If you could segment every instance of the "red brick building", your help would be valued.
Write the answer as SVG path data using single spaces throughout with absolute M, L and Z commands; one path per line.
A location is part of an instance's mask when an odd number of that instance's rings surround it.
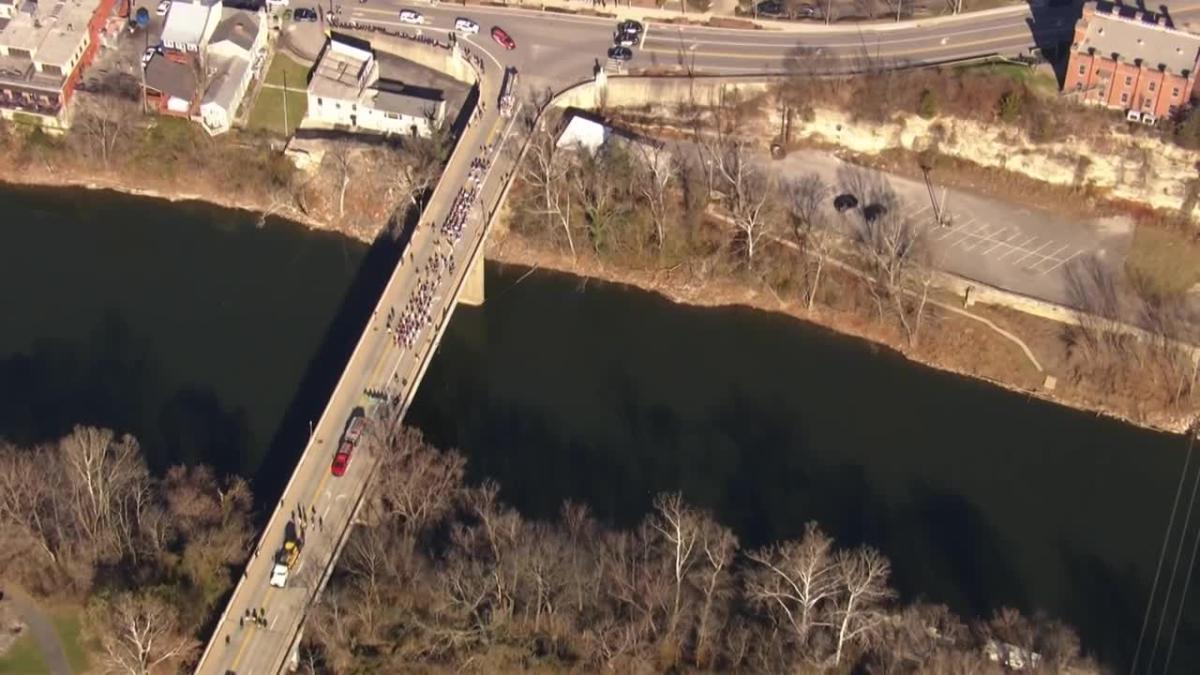
M 1134 8 L 1101 2 L 1085 8 L 1077 24 L 1063 88 L 1064 93 L 1077 96 L 1084 101 L 1137 114 L 1152 122 L 1160 118 L 1173 116 L 1190 103 L 1194 93 L 1197 61 L 1200 56 L 1200 35 L 1168 27 L 1166 17 Z

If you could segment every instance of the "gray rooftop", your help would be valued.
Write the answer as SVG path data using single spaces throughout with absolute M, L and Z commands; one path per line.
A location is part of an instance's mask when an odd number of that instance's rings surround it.
M 210 40 L 210 45 L 227 40 L 248 51 L 254 43 L 259 29 L 259 22 L 256 13 L 243 10 L 225 8 L 224 17 L 215 30 Z
M 161 55 L 155 55 L 146 67 L 145 74 L 145 82 L 147 87 L 176 98 L 184 99 L 190 101 L 194 98 L 197 85 L 194 71 L 192 67 L 186 64 L 171 60 Z
M 1136 63 L 1139 58 L 1144 67 L 1155 69 L 1162 67 L 1173 74 L 1193 73 L 1200 53 L 1200 35 L 1167 27 L 1165 18 L 1149 12 L 1142 12 L 1134 8 L 1098 3 L 1093 16 L 1084 18 L 1085 36 L 1075 47 L 1079 52 L 1094 48 L 1098 56 L 1110 59 L 1115 52 L 1122 63 Z
M 223 59 L 217 66 L 215 74 L 210 80 L 208 88 L 202 99 L 202 103 L 215 103 L 219 105 L 231 114 L 235 112 L 233 108 L 233 102 L 239 91 L 243 77 L 250 66 L 249 62 L 242 58 L 236 58 Z
M 372 89 L 373 94 L 372 107 L 385 112 L 390 112 L 413 117 L 423 117 L 427 114 L 436 112 L 444 103 L 441 97 L 431 97 L 378 89 Z
M 311 94 L 322 97 L 346 100 L 357 99 L 363 91 L 364 87 L 377 77 L 377 68 L 370 52 L 331 40 L 326 45 L 310 79 L 308 90 Z

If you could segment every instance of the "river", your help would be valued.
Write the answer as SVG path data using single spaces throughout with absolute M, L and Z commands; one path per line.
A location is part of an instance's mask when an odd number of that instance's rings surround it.
M 1130 662 L 1185 448 L 1179 437 L 1143 430 L 911 364 L 884 349 L 781 316 L 740 308 L 709 309 L 678 306 L 652 294 L 563 275 L 493 265 L 488 267 L 486 305 L 458 311 L 408 418 L 438 444 L 463 448 L 473 479 L 496 478 L 505 498 L 530 517 L 551 517 L 565 498 L 585 501 L 600 517 L 622 526 L 640 519 L 657 491 L 678 490 L 735 530 L 746 547 L 798 535 L 807 521 L 817 520 L 843 544 L 871 543 L 890 557 L 901 596 L 944 602 L 962 613 L 984 615 L 1003 605 L 1046 612 L 1078 627 L 1089 650 L 1111 665 Z M 158 470 L 174 462 L 204 461 L 253 477 L 261 494 L 276 494 L 345 355 L 386 266 L 359 244 L 278 222 L 259 229 L 246 215 L 196 204 L 173 204 L 106 193 L 0 188 L 0 306 L 7 320 L 0 334 L 0 435 L 24 443 L 52 438 L 81 421 L 135 432 Z M 1172 671 L 1200 672 L 1200 614 L 1191 598 Z

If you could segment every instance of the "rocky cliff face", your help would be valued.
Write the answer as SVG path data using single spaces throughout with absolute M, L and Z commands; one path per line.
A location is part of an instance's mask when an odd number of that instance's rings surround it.
M 1187 204 L 1190 186 L 1199 176 L 1200 154 L 1151 138 L 1126 134 L 1115 128 L 1112 135 L 1098 139 L 1072 139 L 1063 142 L 1035 143 L 1024 133 L 1012 127 L 951 118 L 926 119 L 904 115 L 882 124 L 854 120 L 845 112 L 817 109 L 810 120 L 793 120 L 793 138 L 805 138 L 838 145 L 862 154 L 876 154 L 889 149 L 923 150 L 935 143 L 940 153 L 985 166 L 1014 172 L 1048 183 L 1078 187 L 1090 186 L 1109 196 L 1157 208 L 1178 211 L 1186 205 L 1195 217 L 1196 208 Z

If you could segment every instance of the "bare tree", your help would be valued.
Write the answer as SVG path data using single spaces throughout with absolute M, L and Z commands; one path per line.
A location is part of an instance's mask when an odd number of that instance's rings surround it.
M 72 135 L 86 140 L 88 150 L 99 158 L 105 168 L 109 168 L 121 145 L 132 136 L 137 118 L 136 104 L 126 99 L 112 95 L 82 94 L 77 104 L 72 129 Z
M 867 643 L 876 633 L 883 618 L 882 605 L 895 594 L 888 585 L 891 564 L 877 551 L 867 546 L 853 551 L 843 551 L 837 555 L 836 576 L 839 592 L 839 598 L 835 605 L 834 616 L 837 626 L 836 649 L 833 659 L 834 665 L 839 665 L 847 647 Z
M 136 440 L 128 435 L 116 440 L 112 431 L 80 426 L 60 441 L 59 448 L 66 483 L 72 493 L 71 508 L 82 539 L 93 544 L 97 555 L 110 555 L 121 549 L 130 550 L 137 525 L 126 516 L 136 515 L 136 505 L 144 503 L 145 494 L 149 487 L 149 474 Z
M 353 176 L 353 161 L 351 147 L 345 142 L 338 142 L 328 155 L 332 161 L 338 186 L 338 217 L 342 218 L 345 214 L 345 197 Z
M 752 157 L 748 140 L 723 133 L 719 121 L 716 132 L 705 139 L 701 146 L 705 161 L 714 171 L 718 193 L 735 226 L 739 230 L 746 257 L 747 267 L 753 268 L 755 255 L 760 241 L 772 234 L 777 222 L 776 206 L 778 193 L 778 184 L 773 174 L 763 169 Z
M 546 219 L 548 229 L 555 227 L 555 220 L 564 233 L 573 259 L 577 256 L 572 234 L 570 211 L 570 190 L 564 189 L 569 167 L 568 163 L 558 147 L 556 136 L 548 126 L 545 119 L 532 105 L 526 108 L 529 117 L 527 121 L 529 137 L 526 161 L 524 165 L 524 179 L 534 190 L 538 197 L 537 209 Z
M 790 198 L 790 215 L 793 228 L 793 234 L 798 244 L 811 260 L 811 277 L 808 281 L 806 305 L 811 312 L 818 291 L 825 262 L 835 243 L 835 234 L 832 229 L 832 224 L 827 217 L 827 200 L 831 194 L 831 190 L 817 174 L 809 173 L 792 182 L 787 188 Z
M 678 652 L 677 632 L 683 608 L 683 594 L 693 566 L 697 563 L 698 553 L 697 548 L 705 516 L 686 505 L 680 493 L 670 493 L 657 496 L 654 503 L 656 515 L 651 521 L 651 525 L 659 534 L 665 544 L 672 586 L 672 599 L 669 609 L 665 638 L 673 641 Z
M 737 539 L 730 530 L 709 520 L 700 535 L 698 568 L 695 584 L 700 594 L 701 600 L 695 631 L 694 664 L 701 669 L 712 669 L 716 665 L 720 651 L 720 637 L 730 612 L 729 601 L 733 594 L 733 575 L 731 570 L 738 547 Z
M 122 593 L 109 600 L 97 602 L 91 611 L 92 630 L 103 651 L 102 664 L 105 672 L 123 675 L 149 675 L 156 672 L 174 672 L 174 668 L 193 656 L 200 644 L 180 626 L 177 613 L 169 604 L 151 594 L 143 593 Z
M 746 580 L 746 592 L 749 600 L 777 618 L 779 623 L 789 631 L 799 650 L 810 658 L 822 658 L 809 652 L 813 630 L 835 627 L 835 599 L 839 592 L 839 560 L 834 556 L 832 539 L 823 533 L 815 523 L 808 523 L 802 540 L 781 543 L 747 554 L 748 559 L 760 566 L 749 573 Z
M 661 254 L 665 245 L 665 228 L 668 215 L 669 197 L 675 175 L 671 165 L 671 154 L 662 143 L 636 144 L 639 160 L 635 180 L 639 193 L 643 197 L 655 230 L 657 247 Z

